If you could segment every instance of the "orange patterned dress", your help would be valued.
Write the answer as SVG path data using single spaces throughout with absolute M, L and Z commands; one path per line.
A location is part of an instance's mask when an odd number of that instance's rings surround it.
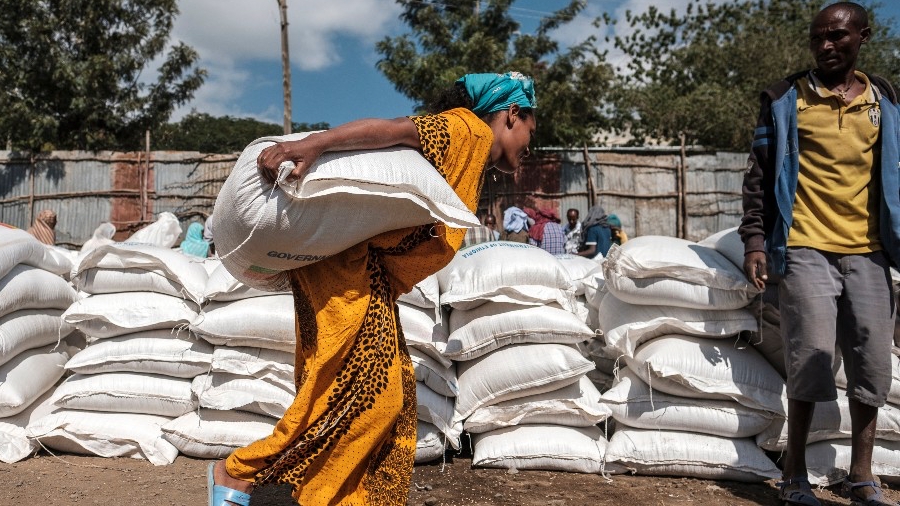
M 296 398 L 270 436 L 234 452 L 225 462 L 230 476 L 257 484 L 292 484 L 294 497 L 304 506 L 329 505 L 406 505 L 416 446 L 416 392 L 414 372 L 399 322 L 396 299 L 423 279 L 449 263 L 464 238 L 465 230 L 428 225 L 389 232 L 375 237 L 325 260 L 290 272 L 296 316 Z M 444 177 L 462 200 L 474 213 L 480 196 L 483 174 L 493 139 L 491 129 L 468 109 L 456 109 L 439 114 L 411 117 L 419 133 L 423 154 Z

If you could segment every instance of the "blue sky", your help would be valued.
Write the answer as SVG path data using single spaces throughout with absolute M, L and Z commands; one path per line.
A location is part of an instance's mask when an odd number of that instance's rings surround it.
M 293 121 L 310 123 L 325 121 L 333 126 L 362 117 L 395 117 L 412 113 L 413 103 L 397 91 L 374 67 L 379 58 L 374 48 L 376 41 L 409 31 L 399 19 L 400 7 L 392 0 L 288 0 L 289 39 L 292 73 Z M 183 0 L 178 3 L 181 13 L 176 21 L 173 36 L 195 48 L 200 54 L 200 65 L 208 71 L 207 81 L 190 102 L 176 112 L 175 121 L 192 110 L 218 116 L 250 117 L 281 125 L 283 111 L 279 13 L 276 0 Z M 682 9 L 689 0 L 588 0 L 588 6 L 580 17 L 553 34 L 563 46 L 579 41 L 598 31 L 590 22 L 605 11 L 623 21 L 625 9 L 641 13 L 651 4 L 661 9 Z M 518 0 L 512 5 L 511 14 L 522 26 L 522 32 L 533 31 L 540 17 L 567 4 L 568 0 Z M 876 15 L 881 18 L 890 17 L 900 23 L 900 0 L 884 0 Z M 422 0 L 430 2 L 450 2 L 454 0 Z

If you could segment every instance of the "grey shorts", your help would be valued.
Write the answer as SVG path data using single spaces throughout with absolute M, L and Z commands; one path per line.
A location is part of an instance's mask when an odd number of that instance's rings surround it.
M 833 368 L 836 345 L 840 347 L 848 380 L 847 397 L 871 406 L 881 406 L 885 403 L 892 379 L 891 366 L 895 306 L 888 260 L 883 252 L 847 255 L 824 252 L 809 248 L 789 248 L 786 257 L 786 272 L 779 285 L 779 300 L 787 377 L 787 394 L 789 399 L 812 402 L 830 401 L 837 398 Z

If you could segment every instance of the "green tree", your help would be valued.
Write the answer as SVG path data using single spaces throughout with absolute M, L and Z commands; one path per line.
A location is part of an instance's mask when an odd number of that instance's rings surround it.
M 283 125 L 263 122 L 250 118 L 237 118 L 229 116 L 216 117 L 194 111 L 177 122 L 165 125 L 156 131 L 152 148 L 160 150 L 197 151 L 204 153 L 232 153 L 242 151 L 252 140 L 266 136 L 283 136 Z M 293 123 L 292 131 L 297 132 L 329 129 L 329 123 L 320 122 L 312 124 L 302 123 Z
M 614 38 L 615 47 L 626 54 L 628 64 L 618 74 L 619 81 L 613 96 L 615 124 L 634 136 L 634 144 L 643 144 L 652 139 L 665 143 L 678 144 L 683 135 L 686 143 L 739 151 L 749 150 L 759 104 L 759 92 L 783 76 L 814 67 L 807 43 L 809 22 L 826 2 L 819 0 L 739 0 L 718 4 L 694 0 L 682 13 L 671 11 L 667 14 L 653 7 L 641 14 L 626 13 L 627 35 Z M 873 39 L 861 52 L 859 67 L 897 82 L 900 72 L 897 49 L 899 40 L 888 28 L 890 24 L 872 20 Z M 607 17 L 603 22 L 615 23 Z
M 144 132 L 164 124 L 176 107 L 188 101 L 203 82 L 206 72 L 194 66 L 199 56 L 192 48 L 180 43 L 165 50 L 177 11 L 177 0 L 4 0 L 0 25 L 0 142 L 12 144 L 17 149 L 118 149 L 140 149 Z M 161 61 L 155 82 L 144 82 L 141 75 L 153 61 Z
M 519 33 L 520 26 L 508 13 L 515 0 L 457 0 L 453 2 L 424 2 L 413 0 L 396 0 L 404 8 L 401 18 L 411 29 L 413 33 L 384 39 L 375 46 L 382 57 L 377 67 L 395 86 L 397 90 L 416 102 L 420 110 L 433 101 L 438 93 L 466 73 L 519 71 L 534 78 L 538 105 L 538 129 L 535 144 L 541 146 L 579 145 L 590 141 L 595 133 L 608 125 L 602 110 L 596 105 L 602 103 L 613 73 L 598 50 L 592 37 L 563 51 L 549 35 L 552 31 L 572 20 L 586 5 L 583 0 L 574 0 L 566 7 L 541 20 L 535 34 Z

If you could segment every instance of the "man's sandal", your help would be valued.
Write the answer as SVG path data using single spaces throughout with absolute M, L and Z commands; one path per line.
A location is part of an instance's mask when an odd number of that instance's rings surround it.
M 812 491 L 810 483 L 807 477 L 797 477 L 781 481 L 776 483 L 779 488 L 779 498 L 785 505 L 821 506 L 821 504 Z M 788 489 L 791 485 L 797 485 L 797 488 Z
M 214 478 L 214 472 L 215 462 L 209 465 L 207 474 L 209 506 L 231 506 L 232 504 L 236 506 L 249 506 L 250 502 L 250 495 L 246 493 L 220 485 L 215 485 Z
M 854 483 L 849 481 L 849 478 L 845 478 L 842 484 L 841 493 L 843 497 L 851 499 L 851 504 L 863 506 L 897 506 L 897 503 L 889 501 L 884 497 L 881 487 L 878 483 L 871 481 L 858 482 Z M 865 498 L 860 497 L 856 494 L 856 490 L 865 487 L 871 487 L 876 491 Z

